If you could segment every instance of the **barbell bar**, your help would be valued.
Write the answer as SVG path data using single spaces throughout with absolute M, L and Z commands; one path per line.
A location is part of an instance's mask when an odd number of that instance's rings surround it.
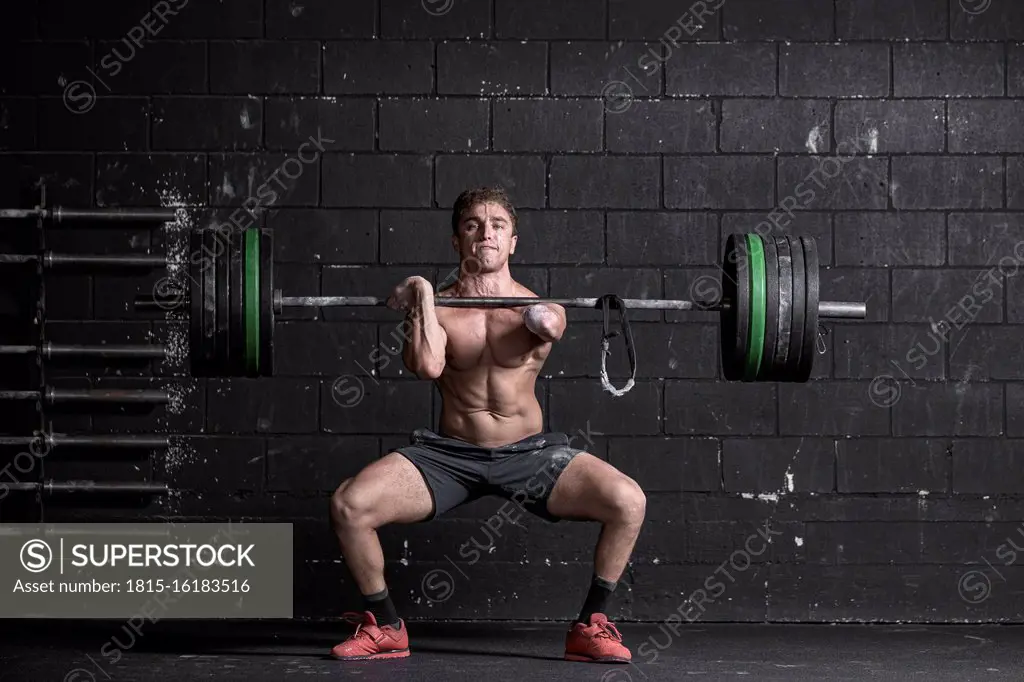
M 170 537 L 171 529 L 169 524 L 161 524 L 154 527 L 140 527 L 129 529 L 125 527 L 129 524 L 117 524 L 109 528 L 98 528 L 88 523 L 84 528 L 69 528 L 51 522 L 47 524 L 40 523 L 23 526 L 6 526 L 0 525 L 0 537 L 20 537 L 59 536 L 115 536 L 121 539 L 125 536 L 150 537 Z
M 169 486 L 165 483 L 128 482 L 113 481 L 77 480 L 65 481 L 48 480 L 37 482 L 22 482 L 0 483 L 0 487 L 5 487 L 13 492 L 36 492 L 50 495 L 63 493 L 122 494 L 165 495 L 169 493 Z
M 169 403 L 169 392 L 161 389 L 74 389 L 56 388 L 51 386 L 38 390 L 6 390 L 0 391 L 0 400 L 29 400 L 44 401 L 49 404 L 80 402 L 93 403 L 124 403 L 165 404 Z
M 755 234 L 734 234 L 727 237 L 718 300 L 614 299 L 626 309 L 719 312 L 723 376 L 729 381 L 808 381 L 817 352 L 819 319 L 864 319 L 868 312 L 866 302 L 819 301 L 819 272 L 815 239 L 790 236 L 765 237 Z M 273 374 L 273 336 L 275 315 L 287 307 L 385 307 L 387 299 L 373 296 L 286 296 L 273 286 L 272 248 L 269 231 L 252 228 L 243 232 L 206 229 L 191 233 L 191 252 L 210 254 L 210 259 L 190 259 L 186 282 L 178 282 L 176 297 L 163 296 L 189 310 L 191 370 L 194 376 L 265 376 Z M 462 298 L 437 296 L 434 304 L 443 307 L 520 307 L 551 302 L 569 308 L 605 308 L 610 297 L 551 298 L 499 297 Z M 139 306 L 165 305 L 154 296 L 149 300 L 135 300 Z M 209 248 L 218 240 L 220 249 Z
M 170 437 L 166 435 L 152 434 L 101 435 L 91 434 L 77 435 L 55 434 L 50 433 L 37 436 L 0 436 L 0 446 L 25 445 L 31 445 L 35 443 L 42 443 L 49 447 L 76 447 L 141 448 L 148 449 L 165 448 L 170 446 Z
M 51 220 L 56 223 L 79 221 L 140 221 L 168 222 L 176 220 L 176 208 L 106 208 L 84 209 L 69 209 L 61 207 L 47 208 L 38 207 L 30 209 L 0 209 L 0 219 L 26 219 L 31 218 L 47 220 Z
M 601 308 L 601 298 L 488 297 L 434 297 L 435 307 L 523 307 L 541 303 L 555 304 L 569 308 Z M 369 296 L 341 296 L 283 297 L 280 289 L 274 291 L 274 312 L 280 314 L 284 307 L 386 307 L 387 299 Z M 685 300 L 659 299 L 621 299 L 624 307 L 630 309 L 723 312 L 731 309 L 730 302 L 697 302 Z M 863 319 L 866 315 L 866 303 L 823 301 L 818 305 L 819 317 L 837 319 Z
M 0 355 L 20 355 L 37 354 L 46 359 L 52 359 L 60 357 L 82 358 L 123 359 L 127 358 L 134 359 L 167 358 L 167 347 L 159 344 L 103 344 L 91 345 L 57 344 L 48 342 L 41 345 L 0 345 Z
M 166 256 L 141 254 L 65 254 L 48 251 L 41 255 L 33 254 L 0 254 L 0 265 L 23 264 L 41 262 L 44 267 L 51 268 L 66 266 L 144 268 L 153 268 L 164 267 L 177 264 L 168 260 Z M 181 266 L 185 263 L 176 263 Z

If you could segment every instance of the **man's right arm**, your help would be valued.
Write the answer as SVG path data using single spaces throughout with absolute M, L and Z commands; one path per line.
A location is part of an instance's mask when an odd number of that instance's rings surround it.
M 413 287 L 414 297 L 404 324 L 406 329 L 403 357 L 406 367 L 420 379 L 437 379 L 445 369 L 447 335 L 437 319 L 434 301 L 434 292 L 428 287 Z

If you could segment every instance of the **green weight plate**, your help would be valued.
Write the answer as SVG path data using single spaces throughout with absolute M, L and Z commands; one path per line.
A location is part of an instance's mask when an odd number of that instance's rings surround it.
M 262 229 L 260 235 L 260 329 L 258 370 L 261 376 L 272 376 L 274 356 L 273 345 L 275 318 L 273 308 L 273 235 L 269 229 Z
M 230 375 L 230 364 L 229 335 L 230 331 L 229 312 L 229 252 L 230 226 L 225 224 L 212 231 L 214 255 L 217 264 L 216 271 L 216 326 L 217 354 L 216 363 L 219 377 Z
M 733 381 L 741 379 L 747 354 L 749 322 L 749 262 L 747 245 L 744 236 L 740 234 L 732 234 L 727 236 L 722 268 L 722 301 L 724 305 L 720 313 L 720 344 L 723 375 L 726 380 Z
M 785 367 L 785 375 L 779 378 L 780 381 L 795 381 L 800 363 L 800 357 L 804 344 L 804 337 L 806 310 L 806 297 L 805 280 L 806 276 L 805 261 L 802 245 L 797 237 L 787 237 L 789 242 L 792 261 L 792 277 L 793 295 L 792 318 L 789 352 Z
M 189 348 L 190 370 L 192 376 L 201 376 L 205 375 L 203 348 L 203 321 L 204 299 L 203 286 L 202 233 L 197 230 L 192 230 L 189 235 L 188 274 L 189 298 Z
M 259 350 L 259 326 L 260 322 L 259 309 L 260 276 L 259 269 L 259 242 L 257 230 L 251 228 L 246 230 L 244 236 L 245 246 L 245 368 L 247 376 L 256 376 L 258 372 Z
M 744 381 L 754 381 L 757 376 L 762 359 L 765 325 L 765 268 L 763 242 L 760 236 L 756 234 L 747 234 L 746 238 L 750 255 L 750 329 L 748 353 L 745 364 L 744 375 Z
M 230 361 L 226 374 L 233 376 L 244 375 L 245 364 L 244 289 L 244 270 L 242 260 L 242 236 L 236 229 L 231 235 L 229 252 L 230 274 L 230 319 L 229 352 Z
M 211 229 L 203 229 L 203 238 L 202 261 L 204 301 L 203 332 L 203 352 L 205 367 L 207 375 L 215 376 L 220 370 L 216 363 L 217 357 L 216 320 L 217 305 L 216 292 L 216 263 L 213 238 Z
M 774 238 L 770 237 L 761 237 L 764 249 L 765 277 L 765 315 L 764 340 L 760 366 L 756 379 L 760 381 L 769 381 L 773 370 L 775 348 L 778 331 L 778 323 L 780 299 L 778 262 L 777 251 Z
M 807 382 L 812 372 L 814 358 L 817 352 L 818 329 L 819 283 L 819 261 L 816 248 L 816 243 L 813 237 L 806 236 L 800 238 L 803 248 L 805 267 L 806 310 L 804 324 L 804 342 L 797 374 L 796 381 Z
M 768 380 L 777 381 L 784 375 L 790 349 L 790 339 L 792 323 L 793 295 L 792 260 L 789 240 L 785 237 L 774 237 L 777 253 L 779 277 L 779 301 L 778 330 L 774 355 L 772 377 Z

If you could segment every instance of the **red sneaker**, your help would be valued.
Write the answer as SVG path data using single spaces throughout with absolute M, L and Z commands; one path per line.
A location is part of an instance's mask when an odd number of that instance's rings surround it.
M 331 655 L 340 660 L 367 660 L 408 657 L 410 655 L 407 628 L 402 620 L 397 629 L 387 625 L 379 627 L 372 612 L 367 611 L 363 613 L 344 613 L 345 621 L 358 623 L 355 633 L 343 642 L 332 648 Z
M 631 652 L 622 643 L 622 636 L 604 614 L 596 613 L 591 615 L 589 626 L 576 622 L 567 634 L 565 660 L 582 662 L 625 663 L 631 661 Z

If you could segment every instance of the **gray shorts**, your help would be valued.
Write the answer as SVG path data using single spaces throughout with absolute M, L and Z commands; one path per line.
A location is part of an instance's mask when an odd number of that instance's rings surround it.
M 484 496 L 493 495 L 512 500 L 529 512 L 552 523 L 560 520 L 547 512 L 547 501 L 559 477 L 572 458 L 584 451 L 570 447 L 569 437 L 563 433 L 539 433 L 497 448 L 485 448 L 457 438 L 443 436 L 427 429 L 417 429 L 411 434 L 410 445 L 395 450 L 410 460 L 423 475 L 432 495 L 433 509 L 427 520 L 434 519 L 454 508 Z

